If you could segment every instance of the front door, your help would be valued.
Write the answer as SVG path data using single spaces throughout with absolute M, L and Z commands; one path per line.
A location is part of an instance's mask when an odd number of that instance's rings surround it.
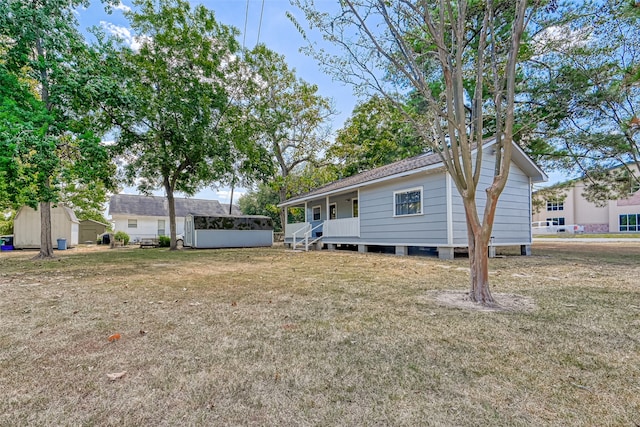
M 337 207 L 336 203 L 332 203 L 329 207 L 329 219 L 332 220 L 337 219 Z

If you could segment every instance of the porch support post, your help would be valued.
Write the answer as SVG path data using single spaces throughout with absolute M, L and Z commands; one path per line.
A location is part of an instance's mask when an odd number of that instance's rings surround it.
M 454 248 L 452 247 L 437 247 L 439 259 L 444 260 L 453 260 L 454 258 Z
M 329 220 L 329 211 L 330 207 L 329 200 L 329 196 L 326 196 L 326 216 L 325 220 Z
M 309 222 L 308 217 L 308 203 L 309 202 L 305 201 L 304 206 L 304 220 L 305 222 Z

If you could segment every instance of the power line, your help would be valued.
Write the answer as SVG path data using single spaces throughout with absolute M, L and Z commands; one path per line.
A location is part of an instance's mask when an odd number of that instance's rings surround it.
M 265 0 L 262 0 L 262 4 L 260 18 L 258 32 L 257 40 L 256 45 L 258 45 L 259 44 L 261 28 L 263 17 L 264 8 Z
M 244 51 L 247 29 L 248 16 L 249 8 L 249 0 L 247 0 L 246 5 L 245 17 L 245 21 L 243 35 L 243 41 L 242 46 Z M 264 4 L 264 0 L 263 0 L 263 4 Z

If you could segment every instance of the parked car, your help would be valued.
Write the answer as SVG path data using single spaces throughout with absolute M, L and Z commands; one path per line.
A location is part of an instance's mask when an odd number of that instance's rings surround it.
M 557 222 L 553 221 L 536 221 L 532 223 L 532 235 L 545 234 L 555 234 L 559 232 L 560 228 Z
M 573 224 L 572 226 L 571 224 L 567 230 L 568 233 L 575 234 L 583 234 L 585 229 L 583 225 Z
M 536 221 L 532 223 L 532 235 L 547 234 L 565 233 L 574 234 L 579 234 L 584 233 L 584 226 L 576 224 L 564 225 L 560 225 L 555 221 Z

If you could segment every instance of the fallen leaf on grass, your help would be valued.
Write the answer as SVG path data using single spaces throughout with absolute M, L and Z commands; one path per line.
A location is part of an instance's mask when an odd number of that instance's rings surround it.
M 127 371 L 121 371 L 123 372 L 113 373 L 107 374 L 107 377 L 110 379 L 108 380 L 114 381 L 123 377 L 126 375 Z
M 113 342 L 119 340 L 121 337 L 122 336 L 118 333 L 116 333 L 109 336 L 108 339 L 109 342 Z
M 146 335 L 147 333 L 148 332 L 144 330 L 140 330 L 139 333 L 141 335 Z
M 237 306 L 237 302 L 235 301 L 234 300 L 231 304 L 231 306 Z

